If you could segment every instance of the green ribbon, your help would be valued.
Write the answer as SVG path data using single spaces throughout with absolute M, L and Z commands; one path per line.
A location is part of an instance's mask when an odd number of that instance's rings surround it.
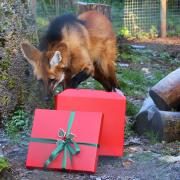
M 30 142 L 46 143 L 53 144 L 57 144 L 57 147 L 53 151 L 49 157 L 44 164 L 44 168 L 47 168 L 50 163 L 55 160 L 60 153 L 63 152 L 62 169 L 66 169 L 67 161 L 67 154 L 69 154 L 69 157 L 72 165 L 72 156 L 80 153 L 80 149 L 79 145 L 83 145 L 96 147 L 97 149 L 98 145 L 98 144 L 89 143 L 83 142 L 75 142 L 73 139 L 75 136 L 71 133 L 70 132 L 74 119 L 75 115 L 75 112 L 71 112 L 70 117 L 68 124 L 67 130 L 66 134 L 62 129 L 60 129 L 59 134 L 60 139 L 56 140 L 55 139 L 37 138 L 30 138 Z

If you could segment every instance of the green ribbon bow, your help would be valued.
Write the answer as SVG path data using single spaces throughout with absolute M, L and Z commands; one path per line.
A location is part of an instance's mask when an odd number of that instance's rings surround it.
M 91 146 L 98 147 L 98 144 L 87 143 L 83 142 L 76 142 L 72 139 L 75 137 L 74 134 L 70 133 L 71 128 L 74 120 L 75 114 L 75 112 L 71 112 L 69 121 L 68 124 L 67 131 L 65 134 L 64 130 L 60 129 L 58 136 L 61 138 L 57 140 L 53 139 L 39 138 L 30 138 L 30 141 L 33 142 L 48 143 L 53 144 L 57 144 L 57 146 L 56 148 L 51 154 L 44 164 L 44 168 L 47 168 L 50 163 L 56 159 L 59 154 L 63 151 L 64 152 L 63 156 L 62 165 L 62 169 L 66 169 L 67 161 L 67 154 L 68 152 L 70 159 L 72 165 L 72 156 L 77 154 L 80 153 L 80 149 L 79 145 L 86 145 Z

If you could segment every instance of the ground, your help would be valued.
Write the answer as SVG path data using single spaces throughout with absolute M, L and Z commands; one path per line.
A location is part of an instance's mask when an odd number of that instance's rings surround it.
M 178 180 L 180 175 L 180 158 L 173 159 L 172 157 L 177 157 L 179 153 L 179 148 L 180 144 L 176 143 L 172 143 L 168 144 L 164 143 L 157 143 L 151 146 L 150 142 L 145 139 L 137 137 L 129 137 L 126 141 L 124 157 L 120 158 L 110 157 L 100 157 L 98 164 L 97 171 L 95 174 L 75 173 L 70 173 L 50 171 L 34 170 L 26 170 L 25 165 L 27 150 L 27 141 L 24 140 L 20 142 L 15 144 L 7 139 L 2 137 L 0 143 L 0 156 L 2 152 L 3 154 L 9 161 L 10 165 L 10 169 L 2 172 L 0 179 L 3 180 L 11 179 L 34 180 L 39 179 L 46 180 L 51 179 L 56 180 L 63 179 L 82 179 L 86 180 L 90 179 L 95 180 L 134 180 L 168 180 L 172 179 L 174 180 Z M 170 155 L 168 157 L 164 155 Z M 1 131 L 1 135 L 3 136 Z
M 127 121 L 125 135 L 125 145 L 124 156 L 119 158 L 111 157 L 100 157 L 98 164 L 97 171 L 95 174 L 76 173 L 70 173 L 50 171 L 34 170 L 26 170 L 25 165 L 28 143 L 27 139 L 30 134 L 30 130 L 24 131 L 16 139 L 9 138 L 1 128 L 0 131 L 0 135 L 2 138 L 0 140 L 0 158 L 7 159 L 9 163 L 8 168 L 6 168 L 0 172 L 0 180 L 15 179 L 30 180 L 43 179 L 41 180 L 50 179 L 57 180 L 62 179 L 90 179 L 101 180 L 105 179 L 114 180 L 118 179 L 125 180 L 171 180 L 178 180 L 180 176 L 180 143 L 177 141 L 170 143 L 163 142 L 159 143 L 153 135 L 146 137 L 139 137 L 132 128 L 135 114 L 137 113 L 148 93 L 148 89 L 158 82 L 162 78 L 167 74 L 180 66 L 180 38 L 167 39 L 143 40 L 137 40 L 125 41 L 121 39 L 118 40 L 119 44 L 119 53 L 117 65 L 117 76 L 121 86 L 121 89 L 127 97 Z M 102 87 L 90 78 L 89 80 L 80 86 L 83 87 L 101 89 Z

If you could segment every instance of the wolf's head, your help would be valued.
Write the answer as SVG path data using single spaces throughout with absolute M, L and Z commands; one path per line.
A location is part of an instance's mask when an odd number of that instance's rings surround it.
M 50 96 L 58 84 L 62 83 L 65 77 L 65 71 L 67 67 L 68 51 L 66 44 L 62 43 L 58 44 L 58 47 L 53 47 L 47 48 L 49 49 L 45 51 L 41 51 L 29 43 L 28 42 L 24 42 L 22 43 L 21 44 L 21 49 L 24 56 L 27 60 L 33 67 L 35 77 L 43 82 L 45 94 L 46 94 L 46 100 Z

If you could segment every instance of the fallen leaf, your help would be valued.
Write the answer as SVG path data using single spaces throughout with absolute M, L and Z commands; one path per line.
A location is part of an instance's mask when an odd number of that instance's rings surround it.
M 128 168 L 135 162 L 131 159 L 129 158 L 125 160 L 122 162 L 123 167 Z

